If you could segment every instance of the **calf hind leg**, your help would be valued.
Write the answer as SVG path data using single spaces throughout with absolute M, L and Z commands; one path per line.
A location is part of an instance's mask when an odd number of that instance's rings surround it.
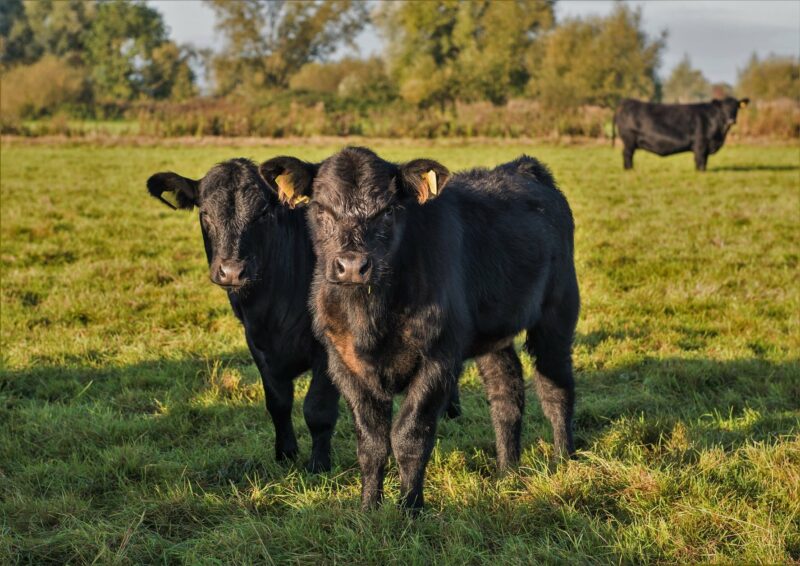
M 629 170 L 633 169 L 633 157 L 636 147 L 631 144 L 625 143 L 623 150 L 623 161 L 624 169 Z
M 562 308 L 560 312 L 556 309 L 546 310 L 538 324 L 527 331 L 526 349 L 535 359 L 536 373 L 534 379 L 536 391 L 544 413 L 552 425 L 556 452 L 562 456 L 571 456 L 574 451 L 572 424 L 575 400 L 575 394 L 571 352 L 575 325 L 577 318 L 577 300 L 574 308 Z
M 327 373 L 327 366 L 323 355 L 315 363 L 312 373 L 312 378 L 309 389 L 304 402 L 304 417 L 312 437 L 312 453 L 306 468 L 311 472 L 321 472 L 331 470 L 331 441 L 338 415 L 338 407 L 339 393 L 331 381 Z
M 521 450 L 521 433 L 525 394 L 522 367 L 518 356 L 512 344 L 498 351 L 475 358 L 488 396 L 496 441 L 498 469 L 503 470 L 518 463 Z

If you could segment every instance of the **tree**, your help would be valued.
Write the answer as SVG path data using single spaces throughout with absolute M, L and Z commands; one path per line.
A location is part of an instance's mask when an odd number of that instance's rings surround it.
M 342 44 L 352 44 L 355 37 L 367 22 L 366 4 L 355 0 L 301 0 L 289 2 L 282 0 L 246 0 L 235 2 L 224 0 L 206 0 L 215 12 L 217 19 L 216 28 L 225 38 L 225 46 L 213 63 L 216 89 L 219 94 L 225 94 L 238 90 L 252 91 L 263 88 L 287 86 L 290 76 L 297 72 L 303 65 L 312 61 L 324 61 Z
M 173 88 L 180 88 L 185 96 L 187 84 L 193 82 L 193 74 L 188 66 L 188 53 L 167 40 L 167 32 L 160 14 L 139 0 L 131 1 L 114 0 L 99 3 L 94 20 L 85 39 L 95 94 L 99 99 L 132 100 L 139 97 L 167 98 L 173 95 Z
M 522 93 L 531 73 L 532 53 L 541 34 L 553 25 L 553 1 L 519 0 L 496 2 L 481 0 L 462 2 L 455 0 L 438 0 L 427 2 L 394 2 L 381 4 L 375 17 L 388 38 L 388 60 L 391 74 L 398 83 L 403 99 L 421 105 L 446 104 L 455 100 L 490 100 L 496 103 L 503 103 L 509 95 Z
M 780 98 L 791 98 L 795 100 L 800 100 L 800 61 L 793 57 L 772 55 L 761 61 L 755 53 L 753 53 L 746 67 L 740 71 L 736 91 L 739 96 L 746 96 L 764 100 L 772 100 Z
M 91 26 L 96 10 L 97 4 L 92 0 L 26 0 L 25 5 L 26 15 L 33 34 L 33 39 L 43 52 L 62 57 L 70 55 L 80 57 L 85 47 L 86 32 Z
M 22 63 L 22 64 L 31 63 L 41 55 L 42 49 L 33 39 L 33 33 L 22 0 L 4 0 L 0 5 L 0 66 L 7 67 Z
M 688 55 L 684 55 L 682 61 L 675 67 L 664 85 L 664 101 L 669 102 L 686 103 L 703 101 L 708 99 L 712 93 L 712 87 L 710 83 L 703 75 L 701 71 L 692 68 Z
M 591 104 L 613 107 L 624 97 L 654 98 L 659 86 L 656 73 L 665 43 L 665 34 L 656 39 L 650 39 L 642 28 L 641 11 L 632 9 L 623 4 L 617 4 L 610 16 L 568 20 L 549 33 L 545 39 L 541 64 L 530 81 L 529 90 L 549 108 L 559 109 L 574 108 L 582 104 Z

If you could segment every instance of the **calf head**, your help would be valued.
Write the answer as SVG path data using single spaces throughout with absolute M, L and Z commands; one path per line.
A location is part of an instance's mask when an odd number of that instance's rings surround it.
M 736 123 L 738 112 L 740 108 L 745 108 L 749 103 L 749 98 L 745 98 L 738 100 L 732 97 L 727 97 L 720 100 L 714 100 L 713 102 L 721 111 L 724 117 L 724 125 L 726 129 Z
M 384 160 L 367 148 L 349 147 L 315 166 L 289 157 L 276 158 L 261 164 L 260 171 L 263 177 L 279 195 L 279 199 L 290 206 L 309 205 L 308 219 L 319 267 L 329 284 L 356 286 L 380 286 L 390 272 L 405 230 L 409 213 L 437 196 L 450 178 L 448 170 L 437 162 L 426 159 L 417 159 L 404 164 L 396 164 Z
M 234 159 L 217 164 L 201 179 L 195 180 L 170 172 L 157 173 L 147 180 L 148 192 L 171 208 L 189 210 L 198 207 L 201 227 L 212 282 L 233 292 L 260 278 L 269 222 L 280 205 L 276 196 L 262 180 L 254 163 L 246 159 Z

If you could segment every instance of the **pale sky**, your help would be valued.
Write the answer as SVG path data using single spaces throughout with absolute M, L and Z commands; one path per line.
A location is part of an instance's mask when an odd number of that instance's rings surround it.
M 709 80 L 716 82 L 722 81 L 735 84 L 738 70 L 744 67 L 752 51 L 762 56 L 773 54 L 800 56 L 800 0 L 630 0 L 626 3 L 642 8 L 645 31 L 654 38 L 664 29 L 668 30 L 667 46 L 663 54 L 660 76 L 665 77 L 684 55 L 688 54 L 694 67 L 700 69 Z M 148 0 L 149 4 L 160 11 L 171 31 L 171 38 L 180 43 L 191 43 L 199 47 L 216 47 L 220 40 L 214 33 L 214 12 L 199 0 Z M 556 5 L 557 19 L 608 14 L 613 8 L 614 0 L 561 0 Z M 380 52 L 381 39 L 373 29 L 360 34 L 357 42 L 362 56 Z

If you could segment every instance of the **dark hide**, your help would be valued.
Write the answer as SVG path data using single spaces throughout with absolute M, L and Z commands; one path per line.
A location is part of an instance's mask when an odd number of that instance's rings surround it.
M 391 449 L 399 467 L 403 504 L 412 508 L 422 507 L 424 472 L 433 447 L 438 418 L 456 385 L 465 359 L 475 357 L 489 397 L 497 447 L 498 466 L 502 469 L 518 462 L 524 399 L 522 368 L 512 341 L 521 330 L 527 330 L 526 349 L 536 356 L 536 388 L 545 413 L 553 425 L 556 449 L 566 455 L 573 451 L 571 424 L 574 401 L 571 349 L 580 304 L 573 258 L 573 221 L 569 206 L 546 167 L 528 156 L 490 170 L 481 169 L 455 174 L 448 182 L 449 172 L 438 163 L 423 159 L 400 165 L 384 161 L 366 148 L 348 148 L 321 163 L 312 182 L 294 189 L 312 198 L 308 214 L 317 261 L 311 295 L 315 332 L 328 351 L 331 375 L 353 411 L 362 477 L 362 506 L 367 509 L 382 500 L 385 464 Z M 361 256 L 370 263 L 369 275 L 352 280 L 337 271 L 336 261 L 346 253 Z M 403 391 L 406 396 L 392 424 L 392 398 Z M 297 180 L 311 175 L 308 169 L 293 175 Z M 271 175 L 268 161 L 261 169 L 269 181 Z
M 694 153 L 696 169 L 702 171 L 706 169 L 707 160 L 709 155 L 717 152 L 723 145 L 729 129 L 736 121 L 739 108 L 745 106 L 750 102 L 747 98 L 739 100 L 729 97 L 722 100 L 714 100 L 708 103 L 690 104 L 657 104 L 628 99 L 622 101 L 617 110 L 614 119 L 615 126 L 624 144 L 623 155 L 624 169 L 633 169 L 633 155 L 636 149 L 643 149 L 664 156 L 690 151 Z
M 198 181 L 186 178 L 170 172 L 153 175 L 147 182 L 148 192 L 171 206 L 186 209 L 198 207 L 204 244 L 212 281 L 226 288 L 233 311 L 244 327 L 247 344 L 262 377 L 267 409 L 272 419 L 276 434 L 275 454 L 278 460 L 296 457 L 298 449 L 291 419 L 294 378 L 311 369 L 312 379 L 304 404 L 304 416 L 312 436 L 312 453 L 308 466 L 311 471 L 328 470 L 331 466 L 330 443 L 338 413 L 339 394 L 327 375 L 327 356 L 322 346 L 313 336 L 307 302 L 315 260 L 303 212 L 282 206 L 277 196 L 260 177 L 254 163 L 245 159 L 234 159 L 217 165 Z

